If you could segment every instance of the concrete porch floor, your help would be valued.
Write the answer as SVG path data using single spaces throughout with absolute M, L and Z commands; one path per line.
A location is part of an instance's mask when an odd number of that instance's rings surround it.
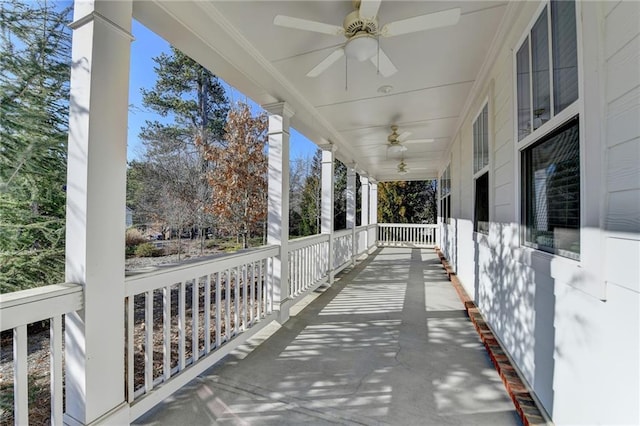
M 427 425 L 500 425 L 521 424 L 513 405 L 486 353 L 453 288 L 447 280 L 437 257 L 432 249 L 384 248 L 340 276 L 332 287 L 308 297 L 304 309 L 294 309 L 291 319 L 282 326 L 272 326 L 137 421 L 141 425 L 194 425 L 217 424 L 246 425 L 356 424 Z

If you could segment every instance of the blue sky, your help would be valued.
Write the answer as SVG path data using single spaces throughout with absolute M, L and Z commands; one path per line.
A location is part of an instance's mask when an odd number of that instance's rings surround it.
M 141 88 L 151 89 L 155 82 L 154 63 L 153 58 L 164 52 L 169 53 L 169 44 L 163 39 L 138 22 L 134 20 L 132 30 L 135 40 L 132 44 L 131 51 L 131 64 L 129 98 L 128 147 L 127 157 L 129 161 L 141 157 L 144 148 L 138 138 L 140 131 L 146 120 L 158 120 L 162 117 L 150 111 L 146 111 L 142 104 Z M 312 156 L 316 149 L 316 145 L 303 136 L 292 128 L 291 135 L 290 159 Z M 253 111 L 259 111 L 260 107 L 237 90 L 221 80 L 227 92 L 228 98 L 233 101 L 247 101 Z

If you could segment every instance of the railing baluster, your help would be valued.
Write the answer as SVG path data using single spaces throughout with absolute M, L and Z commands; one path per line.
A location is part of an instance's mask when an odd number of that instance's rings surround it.
M 247 282 L 248 274 L 247 272 L 248 264 L 245 264 L 242 270 L 242 327 L 242 331 L 246 331 L 247 327 L 248 309 L 247 287 L 248 289 Z
M 273 312 L 274 298 L 274 286 L 268 284 L 267 294 L 268 296 L 268 312 L 269 314 Z M 270 256 L 269 261 L 269 273 L 273 274 L 274 268 L 274 258 Z
M 231 338 L 231 276 L 231 270 L 227 269 L 225 278 L 225 341 L 228 342 Z
M 147 393 L 153 389 L 153 290 L 145 292 L 145 364 L 144 362 L 145 373 L 144 377 L 145 389 Z
M 222 310 L 221 301 L 221 276 L 222 272 L 216 273 L 215 294 L 215 331 L 215 347 L 219 348 L 221 344 L 221 308 Z
M 50 368 L 51 382 L 50 386 L 51 398 L 51 424 L 54 426 L 63 425 L 63 359 L 62 344 L 63 340 L 62 327 L 62 315 L 57 315 L 50 319 Z
M 14 377 L 14 417 L 16 425 L 24 425 L 28 424 L 28 370 L 27 360 L 28 356 L 27 329 L 27 325 L 21 325 L 13 329 L 13 355 Z
M 163 377 L 165 382 L 168 381 L 171 375 L 171 286 L 166 286 L 162 288 L 163 314 Z
M 234 288 L 233 292 L 234 298 L 234 336 L 238 334 L 239 330 L 239 318 L 240 320 L 239 311 L 239 305 L 240 299 L 239 295 L 240 279 L 240 274 L 239 267 L 236 267 L 235 272 Z
M 192 363 L 196 363 L 199 358 L 199 278 L 194 278 L 192 285 L 192 305 L 191 303 L 192 314 Z
M 291 263 L 291 273 L 289 278 L 291 283 L 289 291 L 291 295 L 294 291 L 294 289 L 298 279 L 297 270 L 298 270 L 297 255 L 297 251 L 292 251 L 289 256 Z
M 207 354 L 210 352 L 211 348 L 211 279 L 210 281 L 211 275 L 207 274 L 204 278 L 205 278 L 204 285 L 204 326 L 203 324 L 204 332 L 204 353 Z
M 178 356 L 179 363 L 178 364 L 178 371 L 184 370 L 185 366 L 185 355 L 186 349 L 185 336 L 186 332 L 185 327 L 186 327 L 185 316 L 186 282 L 182 281 L 179 285 L 178 322 L 179 339 Z
M 127 401 L 131 404 L 134 400 L 134 377 L 135 373 L 134 368 L 134 330 L 135 326 L 134 319 L 134 295 L 129 295 L 126 300 L 127 326 L 126 355 L 127 353 Z
M 249 304 L 246 309 L 249 309 L 249 326 L 253 326 L 254 313 L 253 311 L 255 303 L 254 304 L 256 289 L 256 273 L 255 262 L 252 262 L 246 266 L 251 269 L 251 273 L 247 272 L 248 279 L 248 284 L 247 288 L 248 293 L 247 296 L 249 300 Z
M 258 301 L 258 306 L 257 310 L 258 314 L 258 318 L 261 319 L 263 318 L 262 309 L 263 304 L 262 301 L 262 289 L 264 280 L 263 279 L 263 260 L 259 260 L 258 281 L 258 289 L 257 287 L 258 293 L 257 299 Z

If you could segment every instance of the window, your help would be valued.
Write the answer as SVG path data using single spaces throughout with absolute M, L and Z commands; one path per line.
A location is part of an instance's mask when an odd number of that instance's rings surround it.
M 522 208 L 523 238 L 526 245 L 545 251 L 576 259 L 580 256 L 580 166 L 579 133 L 578 118 L 575 117 L 552 133 L 522 151 L 522 182 L 523 204 Z
M 447 167 L 440 178 L 440 209 L 441 219 L 443 223 L 450 223 L 450 186 L 451 182 L 450 177 L 450 166 Z
M 483 108 L 476 119 L 473 124 L 473 145 L 474 149 L 473 156 L 473 169 L 475 184 L 474 226 L 474 231 L 488 234 L 489 226 L 489 177 L 488 173 L 489 157 L 489 141 L 488 118 L 488 103 Z
M 483 109 L 476 120 L 473 125 L 474 162 L 474 174 L 480 171 L 489 164 L 488 132 L 488 105 L 485 105 Z
M 517 114 L 517 135 L 521 159 L 521 240 L 525 246 L 574 259 L 580 259 L 580 217 L 581 213 L 580 172 L 580 139 L 578 106 L 575 102 L 579 99 L 577 38 L 576 29 L 576 7 L 574 1 L 551 0 L 541 6 L 540 14 L 535 17 L 520 46 L 516 49 L 515 58 Z
M 516 53 L 517 114 L 518 118 L 518 140 L 522 140 L 571 104 L 578 99 L 578 77 L 575 3 L 571 1 L 551 1 L 542 11 Z
M 489 233 L 489 179 L 488 172 L 486 172 L 479 177 L 475 179 L 475 204 L 474 227 L 474 231 L 487 234 Z

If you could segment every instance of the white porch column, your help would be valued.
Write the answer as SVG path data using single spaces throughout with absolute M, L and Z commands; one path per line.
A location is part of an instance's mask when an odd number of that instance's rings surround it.
M 369 221 L 370 217 L 369 204 L 370 190 L 369 185 L 369 181 L 368 177 L 360 176 L 361 188 L 361 226 L 366 226 L 370 223 Z
M 321 192 L 321 233 L 329 235 L 328 252 L 328 261 L 329 285 L 333 284 L 334 280 L 334 262 L 333 258 L 334 254 L 333 245 L 334 221 L 334 157 L 335 147 L 331 145 L 322 147 Z
M 279 320 L 282 324 L 287 321 L 289 317 L 288 251 L 289 229 L 289 157 L 290 119 L 295 112 L 284 102 L 262 106 L 269 113 L 268 146 L 269 163 L 268 182 L 268 233 L 267 244 L 280 245 L 280 255 L 274 259 L 273 268 L 267 276 L 274 289 L 274 305 L 280 309 Z
M 369 190 L 370 194 L 369 207 L 370 211 L 369 218 L 369 224 L 378 224 L 377 215 L 377 199 L 378 183 L 371 179 L 369 181 Z
M 377 224 L 377 190 L 378 186 L 377 182 L 370 178 L 369 181 L 369 224 Z M 370 242 L 371 246 L 376 246 L 379 233 L 378 227 L 376 225 L 375 233 L 375 237 L 374 241 Z
M 361 175 L 360 177 L 361 189 L 361 225 L 366 227 L 369 223 L 369 214 L 370 216 L 369 207 L 369 178 Z M 369 245 L 369 232 L 367 228 L 364 234 L 364 243 L 365 249 L 368 253 Z
M 127 131 L 132 5 L 131 0 L 114 2 L 101 0 L 87 1 L 76 0 L 74 14 L 71 70 L 66 221 L 66 259 L 65 276 L 67 281 L 81 284 L 84 288 L 84 310 L 65 316 L 66 424 L 88 424 L 98 420 L 114 424 L 129 424 L 128 406 L 125 402 L 125 360 L 124 265 Z
M 356 234 L 355 230 L 356 226 L 356 164 L 354 163 L 347 165 L 347 176 L 346 199 L 346 223 L 347 229 L 351 229 L 352 233 L 352 263 L 355 263 L 357 249 L 356 246 Z

